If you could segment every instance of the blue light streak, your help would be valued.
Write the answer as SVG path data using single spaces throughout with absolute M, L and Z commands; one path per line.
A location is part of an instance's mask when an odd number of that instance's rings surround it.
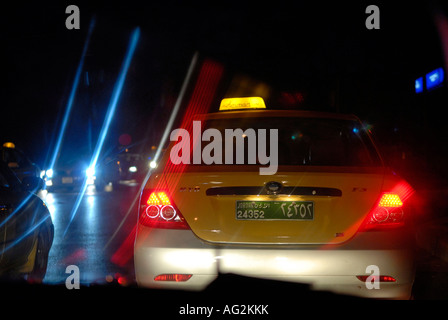
M 30 200 L 33 195 L 30 192 L 20 203 L 9 216 L 4 219 L 0 224 L 0 228 L 2 227 L 20 211 L 24 205 L 28 205 L 29 200 Z
M 105 119 L 99 137 L 89 168 L 95 168 L 98 158 L 103 146 L 106 137 L 109 130 L 110 124 L 113 118 L 116 108 L 119 97 L 120 97 L 123 86 L 133 55 L 137 45 L 140 34 L 140 29 L 136 28 L 132 33 L 131 38 L 125 58 L 120 71 L 119 76 L 115 85 L 114 88 L 111 100 L 109 103 L 108 110 L 106 114 Z
M 66 107 L 60 130 L 52 156 L 49 164 L 48 169 L 53 169 L 61 147 L 62 141 L 64 136 L 68 121 L 72 108 L 75 97 L 84 63 L 85 56 L 89 45 L 90 40 L 95 24 L 95 20 L 96 19 L 92 18 L 88 31 L 85 43 L 83 49 L 80 61 L 77 69 L 72 87 Z
M 140 35 L 140 29 L 136 28 L 132 33 L 128 47 L 118 78 L 115 84 L 111 99 L 109 103 L 108 108 L 102 128 L 100 132 L 97 144 L 91 159 L 89 168 L 94 169 L 98 160 L 99 155 L 101 151 L 106 137 L 118 103 L 127 73 L 133 57 Z M 70 217 L 70 220 L 64 232 L 63 236 L 65 236 L 68 229 L 76 214 L 81 202 L 87 188 L 87 179 L 85 179 L 72 210 Z
M 22 241 L 44 223 L 47 219 L 51 218 L 51 216 L 52 215 L 48 214 L 43 217 L 36 223 L 27 230 L 13 241 L 7 245 L 6 245 L 2 251 L 0 251 L 0 254 L 2 254 L 15 246 Z

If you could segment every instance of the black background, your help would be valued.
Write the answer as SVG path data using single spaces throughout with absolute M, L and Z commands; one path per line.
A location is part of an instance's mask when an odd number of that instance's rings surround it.
M 390 163 L 407 175 L 422 173 L 446 177 L 447 133 L 444 114 L 447 100 L 446 80 L 443 87 L 418 95 L 414 92 L 414 80 L 435 69 L 445 67 L 441 40 L 434 18 L 436 13 L 447 14 L 446 6 L 441 2 L 353 2 L 331 3 L 315 1 L 282 2 L 278 1 L 229 3 L 213 5 L 196 2 L 166 2 L 162 4 L 143 4 L 131 1 L 113 2 L 55 2 L 41 1 L 29 3 L 15 3 L 2 9 L 1 17 L 2 65 L 3 80 L 1 95 L 1 138 L 5 141 L 13 141 L 41 166 L 45 167 L 54 145 L 79 61 L 90 21 L 94 16 L 96 20 L 69 124 L 63 143 L 64 153 L 79 149 L 90 153 L 95 144 L 132 31 L 139 26 L 141 34 L 107 139 L 105 149 L 116 148 L 120 134 L 129 133 L 142 153 L 159 142 L 193 54 L 199 52 L 201 60 L 211 59 L 224 67 L 225 77 L 215 99 L 217 104 L 226 92 L 225 84 L 235 75 L 242 74 L 268 85 L 276 93 L 267 100 L 268 107 L 282 108 L 281 93 L 298 92 L 305 98 L 299 104 L 286 107 L 356 114 L 370 126 Z M 69 31 L 65 26 L 66 6 L 76 4 L 80 8 L 81 29 Z M 368 16 L 364 11 L 370 3 L 380 8 L 380 30 L 368 30 L 364 24 Z

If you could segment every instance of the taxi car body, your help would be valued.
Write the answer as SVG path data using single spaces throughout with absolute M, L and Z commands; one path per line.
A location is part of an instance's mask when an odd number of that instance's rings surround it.
M 39 177 L 41 172 L 40 168 L 27 157 L 24 152 L 17 148 L 14 143 L 10 142 L 5 142 L 0 148 L 1 160 L 6 163 L 11 170 L 15 173 L 20 180 L 27 176 L 32 176 Z
M 244 158 L 248 160 L 254 143 L 261 150 L 261 144 L 244 140 L 250 138 L 248 129 L 278 129 L 277 145 L 270 145 L 265 151 L 272 154 L 278 146 L 278 169 L 271 175 L 260 174 L 260 163 L 226 164 L 224 160 L 197 164 L 173 164 L 172 152 L 165 153 L 156 171 L 152 173 L 141 194 L 138 225 L 134 251 L 136 279 L 139 285 L 148 287 L 199 290 L 206 288 L 221 273 L 230 273 L 266 279 L 274 279 L 308 284 L 314 289 L 364 297 L 405 299 L 410 297 L 414 278 L 412 222 L 408 203 L 413 191 L 409 184 L 386 167 L 366 128 L 356 116 L 293 110 L 233 110 L 197 116 L 195 120 L 201 121 L 202 129 L 212 128 L 225 135 L 226 130 L 243 129 Z M 236 137 L 231 143 L 222 142 L 222 148 L 216 147 L 214 156 L 224 159 L 231 151 L 235 161 L 238 141 Z M 203 151 L 217 141 L 210 139 L 207 145 L 204 138 L 201 147 Z M 173 150 L 180 139 L 172 142 L 168 150 Z M 195 141 L 190 155 L 193 159 Z
M 20 181 L 4 162 L 0 161 L 0 279 L 13 280 L 24 278 L 33 281 L 42 281 L 46 273 L 49 251 L 53 241 L 54 229 L 50 213 L 44 202 L 34 193 L 44 183 L 40 178 L 28 176 Z

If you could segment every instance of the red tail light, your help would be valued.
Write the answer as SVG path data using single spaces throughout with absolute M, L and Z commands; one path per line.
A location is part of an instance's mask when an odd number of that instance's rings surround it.
M 154 228 L 177 229 L 190 229 L 187 223 L 168 195 L 167 191 L 154 190 L 156 191 L 144 190 L 140 200 L 140 211 L 139 222 L 143 225 Z
M 367 216 L 361 229 L 361 231 L 366 231 L 374 229 L 383 228 L 393 228 L 403 226 L 405 221 L 405 216 L 403 208 L 403 201 L 397 193 L 391 193 L 383 193 L 379 199 L 374 207 Z

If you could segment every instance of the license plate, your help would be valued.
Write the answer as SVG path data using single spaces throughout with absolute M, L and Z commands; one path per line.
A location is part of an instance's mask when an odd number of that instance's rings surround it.
M 62 183 L 65 184 L 69 184 L 73 183 L 73 178 L 71 177 L 62 177 Z
M 236 201 L 236 219 L 239 220 L 314 220 L 314 201 Z

